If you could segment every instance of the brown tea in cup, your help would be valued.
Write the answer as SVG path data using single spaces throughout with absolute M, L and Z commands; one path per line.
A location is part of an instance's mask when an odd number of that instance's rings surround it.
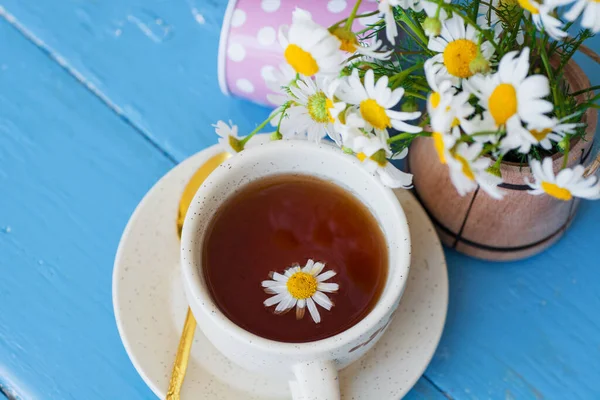
M 388 253 L 385 239 L 379 224 L 367 207 L 345 189 L 326 181 L 309 176 L 284 174 L 263 178 L 246 185 L 237 191 L 218 209 L 209 225 L 203 245 L 203 271 L 210 293 L 220 310 L 233 322 L 242 328 L 261 337 L 283 342 L 307 342 L 327 338 L 346 330 L 364 318 L 375 305 L 386 283 L 388 268 Z M 338 284 L 339 289 L 333 293 L 325 293 L 334 304 L 330 311 L 319 307 L 320 323 L 315 323 L 308 312 L 300 320 L 293 310 L 284 314 L 276 314 L 273 307 L 267 307 L 262 303 L 271 296 L 265 293 L 262 281 L 269 280 L 273 272 L 282 273 L 292 265 L 304 266 L 309 259 L 326 264 L 323 271 L 335 271 L 336 275 L 327 281 Z

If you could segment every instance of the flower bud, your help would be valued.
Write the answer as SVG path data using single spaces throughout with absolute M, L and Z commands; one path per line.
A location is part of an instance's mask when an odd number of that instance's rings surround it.
M 490 65 L 489 61 L 485 59 L 481 53 L 479 52 L 475 58 L 470 62 L 469 67 L 470 71 L 474 74 L 482 73 L 486 73 L 490 71 Z
M 408 98 L 401 106 L 401 110 L 404 112 L 413 112 L 418 111 L 418 107 L 417 103 L 414 98 Z
M 441 32 L 442 26 L 441 22 L 438 18 L 432 17 L 427 17 L 423 23 L 422 26 L 425 32 L 428 36 L 438 36 Z

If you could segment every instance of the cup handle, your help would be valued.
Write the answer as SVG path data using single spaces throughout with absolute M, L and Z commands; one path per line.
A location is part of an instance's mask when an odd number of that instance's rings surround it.
M 338 372 L 335 362 L 328 360 L 321 361 L 312 361 L 295 364 L 293 370 L 295 377 L 295 381 L 290 381 L 290 388 L 293 400 L 340 400 L 340 392 Z

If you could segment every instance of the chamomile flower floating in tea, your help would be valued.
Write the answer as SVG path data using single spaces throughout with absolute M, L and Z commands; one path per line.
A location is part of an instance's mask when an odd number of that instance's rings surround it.
M 574 168 L 564 168 L 555 176 L 553 169 L 553 162 L 551 158 L 547 156 L 541 164 L 538 160 L 531 160 L 530 163 L 532 173 L 535 179 L 534 183 L 527 181 L 528 185 L 533 189 L 529 193 L 536 195 L 544 193 L 559 200 L 568 201 L 575 197 L 591 199 L 600 199 L 600 184 L 596 176 L 584 177 L 585 168 L 580 164 Z
M 321 323 L 321 317 L 316 305 L 320 306 L 329 311 L 335 305 L 325 293 L 336 293 L 340 286 L 336 283 L 325 282 L 337 274 L 333 269 L 322 273 L 325 266 L 324 263 L 308 260 L 305 266 L 301 268 L 297 265 L 289 268 L 282 274 L 273 271 L 270 275 L 272 279 L 263 281 L 262 285 L 267 294 L 272 294 L 274 295 L 263 302 L 266 307 L 276 306 L 275 311 L 276 314 L 282 314 L 296 307 L 296 319 L 302 319 L 307 308 L 314 322 Z

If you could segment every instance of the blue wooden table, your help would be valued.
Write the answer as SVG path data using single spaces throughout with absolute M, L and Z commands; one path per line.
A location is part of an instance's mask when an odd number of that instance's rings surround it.
M 270 110 L 221 95 L 216 78 L 216 59 L 219 31 L 225 8 L 225 0 L 61 0 L 0 0 L 0 393 L 11 399 L 153 399 L 153 395 L 141 380 L 128 359 L 117 332 L 111 304 L 112 263 L 120 235 L 134 207 L 153 183 L 181 160 L 217 141 L 210 124 L 219 119 L 235 119 L 243 132 L 253 128 Z M 512 263 L 486 263 L 447 251 L 450 280 L 450 302 L 446 330 L 432 363 L 408 397 L 412 399 L 600 399 L 600 203 L 584 202 L 571 230 L 555 247 L 529 260 Z M 600 83 L 597 67 L 585 60 L 580 61 L 596 85 Z M 600 48 L 600 40 L 595 38 L 591 47 Z

